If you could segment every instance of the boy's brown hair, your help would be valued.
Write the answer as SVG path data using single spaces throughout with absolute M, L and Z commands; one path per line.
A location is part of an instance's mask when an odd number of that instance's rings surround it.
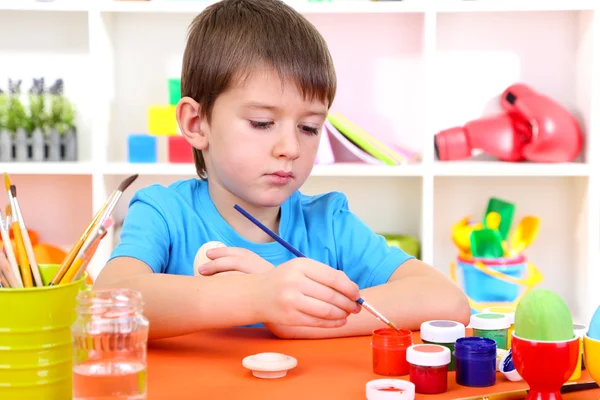
M 294 81 L 305 98 L 321 100 L 330 107 L 335 95 L 337 83 L 333 63 L 325 41 L 313 25 L 295 10 L 278 0 L 224 0 L 206 8 L 190 25 L 183 61 L 181 80 L 181 96 L 192 98 L 199 103 L 209 121 L 216 98 L 234 84 L 240 84 L 255 67 L 264 66 L 276 69 L 283 81 Z M 201 178 L 206 179 L 206 169 L 201 150 L 193 149 L 196 171 Z

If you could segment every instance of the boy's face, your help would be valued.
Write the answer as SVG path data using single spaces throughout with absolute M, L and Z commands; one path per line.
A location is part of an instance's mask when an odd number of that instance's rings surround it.
M 214 104 L 210 124 L 205 118 L 201 118 L 200 127 L 206 141 L 206 147 L 203 151 L 209 182 L 217 185 L 250 205 L 261 207 L 271 207 L 280 205 L 306 181 L 314 164 L 323 125 L 328 111 L 325 104 L 317 100 L 305 100 L 293 82 L 283 83 L 275 72 L 261 71 L 250 76 L 242 86 L 235 87 L 220 95 Z

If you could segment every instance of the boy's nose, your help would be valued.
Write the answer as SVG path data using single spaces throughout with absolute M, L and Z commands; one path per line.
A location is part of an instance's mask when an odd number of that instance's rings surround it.
M 288 132 L 283 132 L 279 135 L 279 139 L 274 148 L 274 152 L 276 157 L 284 157 L 292 159 L 298 158 L 299 154 L 300 146 L 297 133 L 295 131 L 291 132 L 286 130 Z

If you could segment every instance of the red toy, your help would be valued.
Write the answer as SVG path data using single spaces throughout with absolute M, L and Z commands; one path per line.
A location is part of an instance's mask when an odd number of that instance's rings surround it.
M 470 158 L 476 149 L 492 155 L 503 161 L 562 162 L 571 162 L 577 157 L 583 147 L 583 136 L 577 120 L 563 107 L 548 97 L 537 93 L 524 84 L 515 84 L 506 89 L 501 97 L 500 104 L 506 113 L 500 115 L 482 118 L 469 122 L 463 127 L 456 127 L 439 132 L 435 137 L 436 156 L 442 161 L 458 160 Z

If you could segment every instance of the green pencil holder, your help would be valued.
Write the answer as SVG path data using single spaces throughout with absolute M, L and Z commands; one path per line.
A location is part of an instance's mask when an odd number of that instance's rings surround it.
M 85 277 L 67 284 L 29 288 L 0 288 L 0 308 L 3 312 L 0 321 L 0 399 L 20 400 L 43 399 L 72 399 L 72 337 L 70 329 L 75 319 L 76 295 L 85 288 Z M 47 285 L 60 266 L 54 265 L 39 265 L 43 283 Z

